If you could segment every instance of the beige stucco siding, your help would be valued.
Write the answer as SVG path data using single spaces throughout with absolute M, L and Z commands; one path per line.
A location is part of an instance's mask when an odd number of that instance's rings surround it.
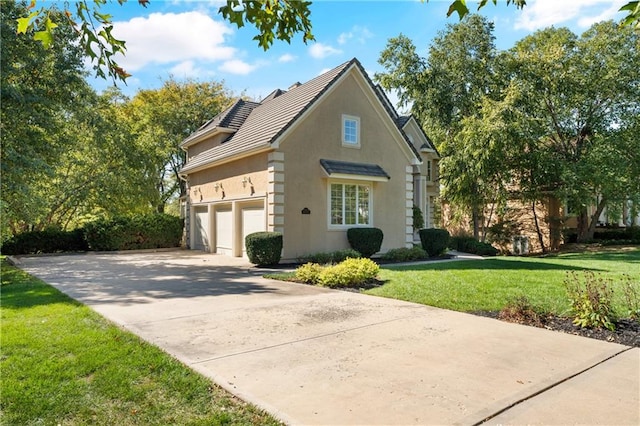
M 215 135 L 193 145 L 189 146 L 188 151 L 188 158 L 190 159 L 203 152 L 219 145 L 231 135 L 225 132 L 223 133 L 219 133 Z
M 263 153 L 201 171 L 189 175 L 189 183 L 190 189 L 189 194 L 191 203 L 195 204 L 203 202 L 210 202 L 243 198 L 264 197 L 267 190 L 267 154 Z M 246 177 L 247 181 L 243 186 L 243 181 Z M 216 191 L 215 184 L 219 185 Z
M 328 186 L 330 181 L 320 164 L 320 159 L 376 164 L 382 167 L 391 177 L 388 182 L 372 182 L 372 221 L 371 225 L 383 229 L 384 237 L 382 251 L 406 246 L 406 190 L 413 191 L 406 181 L 406 167 L 411 164 L 411 154 L 402 140 L 398 141 L 399 133 L 393 131 L 393 122 L 382 114 L 381 107 L 376 105 L 377 100 L 366 97 L 357 76 L 348 76 L 331 91 L 280 143 L 279 150 L 284 153 L 284 221 L 285 225 L 283 258 L 289 259 L 313 252 L 330 251 L 349 247 L 346 236 L 346 229 L 334 230 L 329 226 L 328 201 Z M 360 117 L 360 148 L 343 147 L 342 142 L 342 114 Z M 300 213 L 305 207 L 312 211 L 308 216 Z

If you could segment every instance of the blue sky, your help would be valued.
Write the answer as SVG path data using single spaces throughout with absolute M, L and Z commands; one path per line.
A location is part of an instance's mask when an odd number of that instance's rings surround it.
M 236 95 L 242 94 L 258 100 L 277 88 L 285 89 L 297 81 L 303 82 L 356 56 L 371 76 L 383 70 L 377 62 L 380 51 L 384 49 L 388 39 L 402 33 L 412 39 L 420 55 L 425 56 L 436 34 L 459 21 L 456 15 L 446 19 L 446 12 L 452 0 L 406 1 L 315 1 L 311 7 L 313 28 L 316 41 L 305 45 L 299 35 L 290 43 L 276 41 L 271 49 L 264 52 L 252 38 L 257 31 L 251 26 L 239 29 L 225 22 L 217 13 L 222 1 L 186 0 L 152 0 L 146 9 L 135 0 L 130 0 L 122 6 L 114 2 L 104 9 L 113 16 L 114 26 L 113 35 L 127 41 L 127 55 L 116 60 L 132 75 L 121 89 L 131 97 L 137 90 L 158 88 L 171 74 L 177 79 L 192 78 L 203 81 L 222 81 Z M 579 35 L 595 22 L 605 19 L 620 19 L 623 15 L 617 11 L 627 0 L 529 0 L 523 11 L 506 5 L 505 0 L 498 0 L 498 5 L 489 4 L 479 12 L 494 22 L 497 47 L 506 50 L 518 40 L 538 29 L 548 26 L 566 26 Z M 90 78 L 91 84 L 100 91 L 112 82 Z

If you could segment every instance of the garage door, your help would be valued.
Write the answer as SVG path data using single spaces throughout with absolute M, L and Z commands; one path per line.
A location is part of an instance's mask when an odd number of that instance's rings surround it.
M 232 255 L 232 211 L 230 210 L 216 210 L 215 215 L 216 246 L 216 253 Z
M 197 250 L 209 251 L 210 245 L 209 219 L 208 206 L 199 206 L 194 208 L 194 226 L 193 243 L 192 247 Z
M 244 208 L 242 211 L 242 238 L 243 256 L 246 256 L 245 237 L 251 233 L 264 231 L 266 230 L 265 221 L 265 215 L 264 210 L 261 206 L 260 208 Z

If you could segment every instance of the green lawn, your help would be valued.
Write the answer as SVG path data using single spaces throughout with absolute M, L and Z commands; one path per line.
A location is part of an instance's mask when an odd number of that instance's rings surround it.
M 381 270 L 379 277 L 386 282 L 383 286 L 365 291 L 369 294 L 410 301 L 423 304 L 460 311 L 500 310 L 514 298 L 524 295 L 540 311 L 563 316 L 568 315 L 569 304 L 563 282 L 568 271 L 590 270 L 605 277 L 611 277 L 616 284 L 621 281 L 623 274 L 630 276 L 640 291 L 640 249 L 623 251 L 610 251 L 594 253 L 571 253 L 545 258 L 498 257 L 482 260 L 427 264 L 416 266 L 392 267 Z M 614 304 L 620 314 L 625 315 L 623 294 L 618 285 L 614 285 L 615 296 Z
M 280 424 L 275 419 L 254 407 L 241 401 L 157 348 L 122 330 L 88 308 L 74 301 L 55 289 L 9 265 L 2 261 L 0 363 L 2 373 L 0 415 L 2 424 L 87 425 L 149 425 L 186 424 L 193 425 L 252 424 Z

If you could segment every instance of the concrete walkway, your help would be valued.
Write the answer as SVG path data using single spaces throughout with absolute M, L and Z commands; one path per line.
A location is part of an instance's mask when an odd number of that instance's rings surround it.
M 21 258 L 19 266 L 89 306 L 106 317 L 166 351 L 240 397 L 260 406 L 289 424 L 404 424 L 478 424 L 488 419 L 489 424 L 640 424 L 640 349 L 405 302 L 264 279 L 242 259 L 180 251 L 171 252 L 126 254 L 101 254 Z

